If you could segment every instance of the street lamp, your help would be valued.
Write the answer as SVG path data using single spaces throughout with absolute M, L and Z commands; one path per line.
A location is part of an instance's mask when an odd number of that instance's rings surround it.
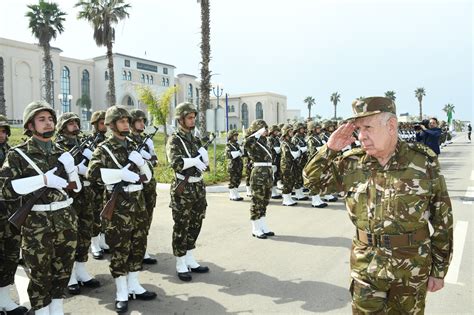
M 219 108 L 219 99 L 223 94 L 223 85 L 218 83 L 217 83 L 213 85 L 212 90 L 212 91 L 216 98 L 217 102 L 216 106 L 214 110 L 214 129 L 216 136 L 217 134 L 217 111 Z M 218 141 L 213 141 L 214 145 L 214 176 L 216 176 L 216 168 L 217 164 L 216 159 L 216 142 Z
M 69 94 L 63 93 L 59 94 L 58 93 L 58 98 L 61 104 L 61 113 L 65 112 L 64 111 L 65 105 L 70 104 L 73 98 L 73 96 Z

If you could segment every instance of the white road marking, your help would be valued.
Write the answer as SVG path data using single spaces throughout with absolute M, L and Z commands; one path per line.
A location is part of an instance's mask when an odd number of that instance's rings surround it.
M 20 306 L 21 305 L 22 305 L 28 308 L 30 308 L 31 307 L 28 294 L 27 292 L 27 288 L 29 283 L 29 279 L 23 267 L 19 265 L 15 274 L 15 285 L 18 293 Z
M 463 202 L 463 204 L 472 204 L 474 199 L 474 187 L 470 186 L 471 187 L 467 187 L 467 188 Z
M 454 243 L 453 245 L 454 249 L 453 256 L 448 272 L 445 278 L 445 283 L 458 284 L 458 278 L 461 265 L 462 256 L 466 238 L 468 227 L 468 221 L 457 221 L 456 225 L 454 229 L 453 238 Z

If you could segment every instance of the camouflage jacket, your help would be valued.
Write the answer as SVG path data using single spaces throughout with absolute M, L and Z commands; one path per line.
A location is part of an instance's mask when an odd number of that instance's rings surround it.
M 275 165 L 279 165 L 281 158 L 281 146 L 280 139 L 277 137 L 273 136 L 269 136 L 268 138 L 268 142 L 271 149 L 272 157 L 272 164 Z M 275 150 L 275 147 L 280 147 L 280 151 L 278 154 Z
M 234 159 L 231 154 L 232 151 L 241 151 L 240 146 L 237 142 L 228 142 L 226 145 L 226 151 L 225 149 L 227 160 L 228 158 L 228 170 L 241 170 L 243 166 L 243 164 L 242 157 L 240 156 Z
M 281 161 L 280 163 L 282 172 L 291 172 L 295 170 L 296 168 L 297 162 L 294 158 L 291 153 L 291 151 L 298 151 L 298 148 L 289 140 L 282 139 L 281 146 Z
M 60 147 L 53 144 L 52 147 L 51 152 L 46 152 L 30 137 L 26 142 L 17 146 L 8 152 L 6 159 L 0 172 L 0 182 L 3 182 L 3 187 L 2 192 L 5 199 L 9 200 L 18 198 L 19 196 L 13 189 L 11 182 L 13 180 L 28 177 L 37 176 L 38 174 L 34 168 L 17 152 L 13 149 L 17 148 L 22 151 L 36 164 L 43 173 L 45 173 L 57 165 L 59 156 L 64 152 Z M 67 199 L 68 195 L 65 191 L 61 191 L 51 188 L 47 188 L 45 192 L 38 201 L 38 204 L 49 204 L 55 201 L 63 201 Z M 30 194 L 22 197 L 24 201 L 27 200 Z M 61 176 L 67 180 L 66 173 Z
M 306 140 L 308 147 L 308 155 L 311 156 L 317 153 L 319 147 L 323 146 L 324 144 L 319 136 L 319 135 L 314 134 L 310 134 L 306 139 Z
M 260 162 L 272 162 L 272 158 L 271 149 L 268 144 L 267 138 L 262 136 L 258 139 L 252 136 L 246 138 L 245 146 L 245 150 L 246 150 L 249 158 L 253 163 Z
M 179 127 L 176 132 L 171 135 L 169 139 L 166 147 L 168 160 L 172 169 L 173 169 L 175 173 L 197 177 L 201 176 L 202 174 L 196 167 L 192 167 L 187 169 L 183 171 L 184 162 L 182 158 L 193 158 L 199 156 L 198 149 L 202 146 L 201 141 L 198 137 L 196 137 L 191 133 L 186 133 Z M 176 182 L 176 176 L 174 180 Z
M 5 144 L 0 144 L 0 167 L 2 166 L 6 158 L 7 153 L 10 148 L 11 147 L 7 144 L 9 143 L 3 143 Z
M 136 134 L 132 133 L 127 137 L 134 142 L 137 147 L 141 145 L 143 142 L 146 136 L 147 135 L 143 133 L 141 134 Z M 154 168 L 157 164 L 157 161 L 155 160 L 151 161 L 146 161 L 149 163 L 150 169 L 152 172 L 153 174 L 153 166 Z M 150 153 L 150 151 L 147 145 L 146 144 L 143 148 L 146 152 Z
M 323 194 L 333 191 L 340 191 L 345 193 L 345 202 L 350 218 L 355 226 L 362 230 L 379 235 L 386 234 L 403 234 L 427 227 L 429 221 L 433 227 L 435 232 L 431 235 L 432 276 L 442 278 L 446 275 L 452 254 L 453 225 L 452 210 L 444 177 L 440 173 L 440 167 L 435 153 L 423 145 L 407 143 L 399 140 L 395 152 L 385 166 L 381 166 L 376 159 L 368 155 L 361 149 L 354 149 L 341 154 L 328 149 L 326 145 L 308 162 L 303 172 L 305 186 L 309 188 L 312 194 Z
M 80 138 L 79 136 L 72 138 L 66 136 L 62 134 L 58 134 L 54 142 L 63 150 L 66 151 L 70 151 L 73 147 L 77 145 L 78 146 L 80 145 L 84 138 Z M 75 165 L 76 165 L 80 163 L 84 158 L 82 154 L 78 154 L 74 157 Z

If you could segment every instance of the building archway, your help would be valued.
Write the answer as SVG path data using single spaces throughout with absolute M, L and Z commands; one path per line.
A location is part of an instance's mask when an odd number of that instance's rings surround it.
M 248 128 L 249 126 L 249 120 L 248 105 L 245 103 L 243 103 L 241 109 L 241 117 L 242 125 L 244 128 Z
M 263 107 L 261 102 L 257 102 L 256 105 L 256 119 L 263 119 Z

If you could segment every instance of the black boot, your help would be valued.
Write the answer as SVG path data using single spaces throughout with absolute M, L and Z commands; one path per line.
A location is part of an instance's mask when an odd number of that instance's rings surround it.
M 128 311 L 128 301 L 116 301 L 115 304 L 115 309 L 117 313 L 123 313 Z

